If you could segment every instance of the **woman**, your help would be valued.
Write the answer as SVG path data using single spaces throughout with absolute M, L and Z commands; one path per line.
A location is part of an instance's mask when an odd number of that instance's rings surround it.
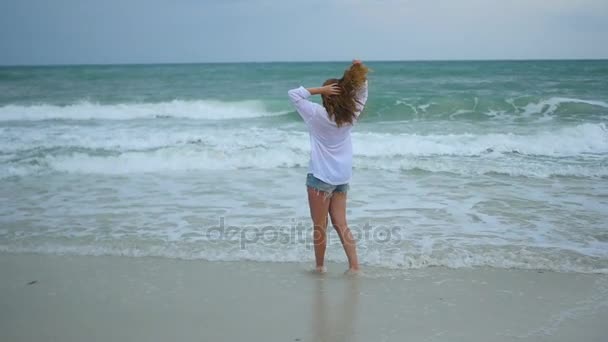
M 291 102 L 305 122 L 310 134 L 311 154 L 306 184 L 311 215 L 313 222 L 313 230 L 316 270 L 321 273 L 325 272 L 324 261 L 326 246 L 327 217 L 328 213 L 342 243 L 349 263 L 349 272 L 358 272 L 359 268 L 356 250 L 356 243 L 348 227 L 346 217 L 346 199 L 352 172 L 352 146 L 350 132 L 358 118 L 367 100 L 367 67 L 356 59 L 341 79 L 328 79 L 320 88 L 309 88 L 299 87 L 288 92 Z M 323 105 L 308 101 L 309 96 L 318 94 L 322 96 Z

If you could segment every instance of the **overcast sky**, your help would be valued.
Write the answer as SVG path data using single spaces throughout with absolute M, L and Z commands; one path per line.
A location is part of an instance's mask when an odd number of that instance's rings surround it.
M 489 59 L 608 58 L 608 0 L 307 0 L 61 0 L 0 0 L 0 64 L 147 63 L 188 62 L 293 61 L 349 60 L 355 57 L 370 60 Z

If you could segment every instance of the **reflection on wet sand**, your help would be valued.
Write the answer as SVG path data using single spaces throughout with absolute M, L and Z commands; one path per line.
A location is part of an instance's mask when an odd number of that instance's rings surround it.
M 358 277 L 347 277 L 337 280 L 320 277 L 316 281 L 314 295 L 312 299 L 312 320 L 314 341 L 333 341 L 337 342 L 344 341 L 357 341 L 356 327 L 356 322 L 358 315 L 359 293 L 359 281 Z M 339 282 L 338 286 L 330 286 L 329 282 Z

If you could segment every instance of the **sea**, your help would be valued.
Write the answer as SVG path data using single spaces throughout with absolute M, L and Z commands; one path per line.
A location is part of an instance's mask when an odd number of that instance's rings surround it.
M 327 78 L 341 77 L 349 62 L 32 66 L 0 66 L 0 252 L 171 258 L 217 261 L 313 262 L 311 227 L 305 184 L 310 148 L 306 126 L 287 100 L 288 89 L 319 86 Z M 579 61 L 489 61 L 369 62 L 369 102 L 353 130 L 354 166 L 346 216 L 358 243 L 359 260 L 366 266 L 403 270 L 440 266 L 452 268 L 482 267 L 608 274 L 608 60 Z M 327 259 L 338 263 L 347 261 L 334 231 L 330 233 Z

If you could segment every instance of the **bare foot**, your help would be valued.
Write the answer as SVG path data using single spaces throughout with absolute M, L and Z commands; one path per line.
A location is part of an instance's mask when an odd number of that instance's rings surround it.
M 319 274 L 323 274 L 327 272 L 327 270 L 325 266 L 317 266 L 314 271 L 314 272 Z
M 358 268 L 349 268 L 344 274 L 348 276 L 357 276 L 362 274 L 362 271 Z

